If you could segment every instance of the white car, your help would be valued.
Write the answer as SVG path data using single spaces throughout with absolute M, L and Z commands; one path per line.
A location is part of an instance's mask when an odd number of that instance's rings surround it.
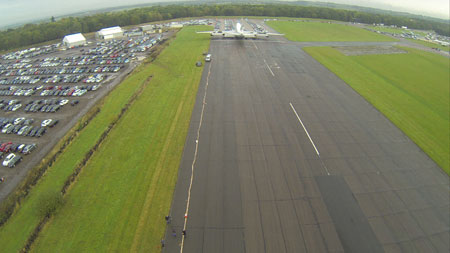
M 11 110 L 11 111 L 15 111 L 19 109 L 22 105 L 23 104 L 18 104 L 14 105 L 14 106 Z
M 205 62 L 210 62 L 211 60 L 211 54 L 207 54 L 205 58 Z
M 24 117 L 18 117 L 20 118 L 16 118 L 14 121 L 14 125 L 17 125 L 22 123 L 25 119 Z
M 17 135 L 22 135 L 24 131 L 28 128 L 28 126 L 25 126 L 21 127 L 17 133 Z
M 3 166 L 8 167 L 13 159 L 16 155 L 13 153 L 12 153 L 8 155 L 4 160 L 2 164 Z
M 52 121 L 52 119 L 45 119 L 47 120 L 43 120 L 41 124 L 41 127 L 45 127 L 49 125 Z
M 13 125 L 14 124 L 9 123 L 8 124 L 4 126 L 1 132 L 4 133 L 6 133 L 9 127 Z
M 64 99 L 60 101 L 59 105 L 63 106 L 64 105 L 68 103 L 70 101 L 66 99 Z

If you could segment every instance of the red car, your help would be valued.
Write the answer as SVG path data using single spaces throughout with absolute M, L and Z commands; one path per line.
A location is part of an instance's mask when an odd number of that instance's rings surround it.
M 0 147 L 0 152 L 5 152 L 5 149 L 7 146 L 12 144 L 12 142 L 6 142 L 8 143 L 3 143 Z

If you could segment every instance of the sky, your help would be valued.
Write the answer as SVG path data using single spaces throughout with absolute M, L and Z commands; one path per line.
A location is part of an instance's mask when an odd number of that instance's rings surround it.
M 37 19 L 46 19 L 50 20 L 51 16 L 57 17 L 63 15 L 79 12 L 93 10 L 110 7 L 157 2 L 168 2 L 176 0 L 129 0 L 125 1 L 121 0 L 0 0 L 0 27 L 3 27 L 15 24 L 30 22 Z M 344 4 L 357 5 L 383 9 L 408 12 L 428 16 L 449 19 L 449 0 L 358 0 L 313 0 L 311 1 L 331 2 Z

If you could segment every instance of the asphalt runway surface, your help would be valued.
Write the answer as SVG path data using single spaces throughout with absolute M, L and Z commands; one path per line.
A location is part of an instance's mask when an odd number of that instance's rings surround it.
M 450 222 L 449 177 L 416 145 L 384 116 L 340 79 L 303 51 L 301 43 L 288 42 L 281 38 L 273 38 L 266 40 L 211 40 L 212 62 L 206 63 L 189 129 L 171 210 L 172 222 L 168 225 L 163 252 L 223 252 L 449 252 Z M 189 201 L 185 240 L 179 235 L 185 224 L 184 215 Z M 172 228 L 177 232 L 177 237 L 172 236 Z M 188 196 L 192 173 L 192 187 Z

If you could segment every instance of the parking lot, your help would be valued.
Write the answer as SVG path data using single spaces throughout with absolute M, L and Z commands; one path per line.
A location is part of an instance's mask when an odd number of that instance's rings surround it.
M 140 60 L 144 59 L 152 47 L 158 44 L 167 34 L 144 34 L 144 35 L 106 41 L 88 40 L 85 46 L 67 49 L 58 44 L 49 45 L 38 48 L 31 48 L 0 55 L 0 162 L 0 178 L 5 179 L 0 184 L 0 201 L 4 199 L 25 176 L 30 169 L 37 165 L 66 132 L 76 124 L 79 118 L 85 114 L 91 107 L 138 65 Z

